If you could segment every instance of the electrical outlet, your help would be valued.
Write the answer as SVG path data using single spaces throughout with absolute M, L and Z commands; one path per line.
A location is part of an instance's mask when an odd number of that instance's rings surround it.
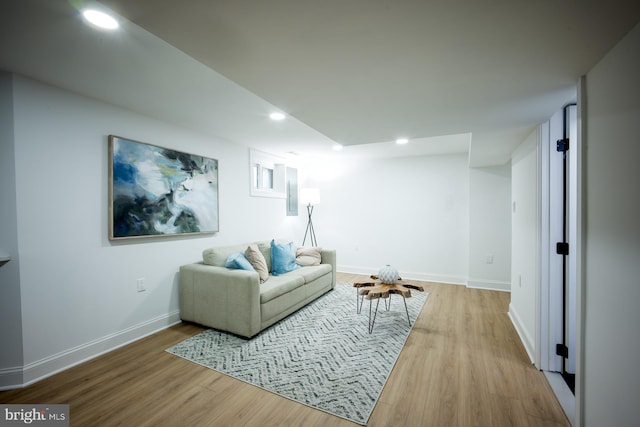
M 493 264 L 493 256 L 494 255 L 491 254 L 487 255 L 486 259 L 486 263 L 489 264 Z
M 141 278 L 137 279 L 137 291 L 140 292 L 146 291 L 145 284 L 145 280 L 144 278 Z

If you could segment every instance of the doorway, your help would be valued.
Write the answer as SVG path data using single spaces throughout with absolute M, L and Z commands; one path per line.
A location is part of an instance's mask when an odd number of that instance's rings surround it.
M 560 373 L 571 393 L 575 394 L 577 314 L 577 255 L 578 164 L 577 109 L 576 104 L 568 104 L 541 127 L 542 210 L 540 320 L 539 350 L 537 363 L 539 370 Z

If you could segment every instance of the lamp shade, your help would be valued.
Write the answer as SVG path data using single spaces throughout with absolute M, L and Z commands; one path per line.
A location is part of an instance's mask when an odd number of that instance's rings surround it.
M 304 205 L 316 205 L 320 203 L 320 193 L 318 188 L 300 188 L 300 203 Z

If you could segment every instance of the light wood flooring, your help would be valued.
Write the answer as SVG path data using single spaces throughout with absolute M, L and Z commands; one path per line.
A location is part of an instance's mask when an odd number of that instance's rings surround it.
M 429 297 L 392 372 L 369 421 L 369 426 L 569 426 L 568 422 L 544 375 L 531 364 L 507 315 L 509 293 L 471 289 L 463 286 L 416 282 L 424 285 Z M 24 389 L 0 392 L 0 403 L 70 404 L 71 426 L 319 426 L 358 426 L 351 422 L 278 396 L 167 353 L 165 349 L 203 330 L 197 325 L 183 323 L 45 379 Z M 366 281 L 366 276 L 338 273 L 338 280 L 342 282 Z

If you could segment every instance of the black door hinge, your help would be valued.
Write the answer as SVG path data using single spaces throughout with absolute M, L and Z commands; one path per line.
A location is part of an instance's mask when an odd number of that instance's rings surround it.
M 567 138 L 563 139 L 557 140 L 557 146 L 556 148 L 558 152 L 564 152 L 568 151 L 569 147 L 569 140 L 570 139 Z
M 556 354 L 565 358 L 568 358 L 569 356 L 569 351 L 567 346 L 563 344 L 557 344 L 556 347 Z
M 562 255 L 569 255 L 569 244 L 566 242 L 557 242 L 556 247 L 556 253 Z

